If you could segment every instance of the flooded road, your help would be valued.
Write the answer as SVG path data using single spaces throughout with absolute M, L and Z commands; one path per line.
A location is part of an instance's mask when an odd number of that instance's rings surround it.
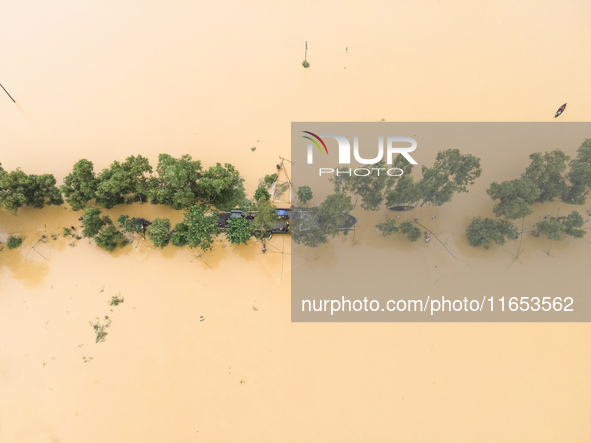
M 290 241 L 275 235 L 264 256 L 258 243 L 237 247 L 218 240 L 212 252 L 199 257 L 192 251 L 170 247 L 160 251 L 141 240 L 110 255 L 85 239 L 75 242 L 50 237 L 79 218 L 67 206 L 0 214 L 0 233 L 26 236 L 22 249 L 0 251 L 0 442 L 116 442 L 435 441 L 589 441 L 591 327 L 584 324 L 294 324 L 290 323 Z M 27 173 L 54 173 L 59 183 L 79 158 L 92 160 L 97 171 L 130 155 L 144 154 L 155 168 L 159 153 L 190 154 L 206 167 L 229 161 L 239 169 L 251 194 L 262 176 L 273 173 L 280 156 L 289 157 L 291 121 L 550 121 L 559 105 L 569 103 L 560 121 L 588 121 L 591 114 L 590 61 L 584 57 L 591 39 L 589 3 L 428 1 L 402 5 L 379 1 L 363 4 L 335 2 L 284 4 L 269 2 L 211 4 L 177 1 L 165 7 L 135 0 L 124 4 L 30 1 L 4 8 L 0 42 L 3 63 L 0 81 L 18 103 L 0 95 L 1 164 L 8 171 L 20 166 Z M 499 247 L 488 252 L 469 248 L 462 235 L 471 206 L 481 197 L 480 214 L 490 211 L 493 204 L 484 193 L 491 181 L 517 177 L 528 163 L 529 152 L 516 152 L 510 169 L 502 157 L 476 147 L 470 153 L 482 157 L 483 175 L 469 193 L 438 210 L 438 229 L 457 239 L 456 245 L 474 267 L 490 267 L 489 285 L 506 270 L 508 254 Z M 482 283 L 468 272 L 432 273 L 437 260 L 418 248 L 392 242 L 417 265 L 416 291 L 429 290 L 438 279 L 457 279 L 476 292 Z M 555 244 L 555 259 L 537 267 L 574 267 L 583 271 L 591 256 L 591 245 L 583 241 Z M 157 206 L 136 204 L 105 211 L 114 219 L 122 213 L 149 218 L 164 216 L 180 222 L 181 213 Z M 536 278 L 534 269 L 523 266 L 511 268 L 517 291 L 529 290 L 522 278 Z M 524 262 L 538 264 L 543 245 L 537 239 L 529 244 Z M 104 343 L 96 343 L 92 323 L 110 321 Z M 561 282 L 565 293 L 580 288 L 580 282 Z M 301 68 L 306 40 L 310 69 Z M 114 295 L 125 299 L 118 307 L 108 305 Z M 374 231 L 364 241 L 379 241 Z

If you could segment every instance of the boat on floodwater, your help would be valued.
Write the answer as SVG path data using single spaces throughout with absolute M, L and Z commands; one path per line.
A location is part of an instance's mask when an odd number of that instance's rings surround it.
M 412 209 L 416 207 L 412 205 L 403 205 L 401 206 L 396 206 L 388 208 L 389 210 L 400 211 L 407 211 Z
M 566 107 L 567 103 L 565 103 L 556 111 L 555 118 L 556 118 L 563 113 Z

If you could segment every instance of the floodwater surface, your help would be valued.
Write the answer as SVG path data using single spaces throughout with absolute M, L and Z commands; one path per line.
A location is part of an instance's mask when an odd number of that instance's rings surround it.
M 258 242 L 236 247 L 218 239 L 212 252 L 198 256 L 195 251 L 170 247 L 158 251 L 141 239 L 110 255 L 89 242 L 51 238 L 65 226 L 78 225 L 78 215 L 67 206 L 0 214 L 0 232 L 26 236 L 21 249 L 0 252 L 0 442 L 171 442 L 546 441 L 587 441 L 591 439 L 590 327 L 586 324 L 296 324 L 290 322 L 290 264 L 290 242 L 276 235 L 264 255 Z M 100 170 L 131 155 L 145 155 L 155 167 L 159 153 L 190 154 L 207 168 L 217 162 L 234 164 L 245 178 L 247 192 L 252 193 L 261 177 L 274 172 L 280 156 L 289 157 L 291 121 L 549 121 L 565 101 L 569 103 L 560 121 L 587 121 L 591 112 L 589 44 L 591 4 L 583 1 L 533 2 L 418 1 L 414 2 L 170 2 L 54 2 L 28 1 L 2 8 L 0 81 L 17 101 L 16 105 L 0 91 L 0 161 L 5 169 L 21 168 L 28 173 L 54 173 L 59 183 L 78 159 L 87 158 Z M 469 194 L 437 210 L 437 231 L 448 237 L 473 267 L 490 267 L 489 285 L 509 272 L 518 290 L 528 292 L 527 279 L 549 267 L 585 267 L 591 258 L 589 239 L 553 245 L 553 256 L 545 256 L 542 240 L 530 239 L 521 263 L 510 265 L 512 248 L 469 249 L 463 236 L 470 206 L 481 196 L 479 214 L 490 213 L 493 204 L 484 192 L 491 181 L 518 177 L 528 163 L 529 152 L 515 152 L 510 168 L 502 157 L 475 147 L 471 153 L 482 158 L 484 173 Z M 482 282 L 470 277 L 470 269 L 438 270 L 439 256 L 392 239 L 404 259 L 416 261 L 416 291 L 430 290 L 438 281 L 460 279 L 477 293 Z M 133 204 L 106 211 L 114 218 L 123 213 L 150 218 L 163 215 L 178 223 L 181 213 L 157 206 Z M 94 324 L 108 325 L 104 343 L 95 343 Z M 319 256 L 349 240 L 340 239 L 317 250 Z M 560 286 L 565 293 L 577 290 L 581 283 L 565 281 Z M 301 67 L 307 40 L 309 69 Z M 381 242 L 373 230 L 362 241 Z M 114 295 L 125 300 L 117 306 L 108 305 Z M 544 215 L 536 207 L 531 224 Z M 572 157 L 577 146 L 561 147 Z

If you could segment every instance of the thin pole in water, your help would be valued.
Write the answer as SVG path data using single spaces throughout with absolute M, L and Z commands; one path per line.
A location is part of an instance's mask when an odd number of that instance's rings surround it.
M 16 102 L 13 98 L 4 87 L 0 84 L 0 88 L 1 86 L 2 88 L 14 103 L 16 103 Z

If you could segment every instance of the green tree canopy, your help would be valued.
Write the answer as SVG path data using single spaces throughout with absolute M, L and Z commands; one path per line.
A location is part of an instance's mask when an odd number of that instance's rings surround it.
M 421 236 L 421 230 L 414 225 L 410 220 L 408 220 L 401 223 L 400 228 L 400 232 L 407 237 L 409 241 L 414 242 L 418 240 Z
M 138 218 L 131 218 L 127 215 L 121 215 L 117 220 L 118 226 L 124 231 L 122 232 L 141 234 L 143 233 L 142 224 Z
M 178 246 L 187 245 L 192 248 L 199 248 L 204 252 L 213 249 L 213 238 L 219 231 L 217 224 L 217 217 L 205 214 L 205 210 L 201 207 L 194 206 L 189 208 L 183 213 L 184 217 L 183 221 L 175 226 L 172 235 L 172 240 L 173 244 Z
M 254 196 L 255 201 L 268 200 L 266 201 L 270 200 L 270 194 L 266 187 L 263 183 L 261 183 L 256 190 Z
M 576 211 L 572 211 L 563 221 L 566 228 L 564 233 L 575 238 L 582 238 L 585 234 L 585 230 L 581 229 L 584 223 L 583 217 Z
M 71 173 L 64 178 L 64 183 L 61 187 L 61 191 L 65 196 L 68 203 L 74 211 L 82 210 L 88 202 L 95 198 L 97 186 L 97 181 L 92 162 L 86 159 L 81 159 L 75 164 Z
M 276 173 L 272 174 L 266 174 L 263 180 L 267 188 L 270 188 L 273 184 L 278 178 L 278 174 Z
M 123 240 L 123 234 L 116 228 L 112 222 L 109 217 L 104 217 L 103 224 L 99 231 L 97 236 L 95 237 L 95 241 L 98 246 L 106 251 L 111 252 L 116 248 L 121 240 Z
M 561 240 L 562 234 L 566 234 L 575 238 L 581 238 L 585 235 L 585 231 L 581 228 L 584 222 L 582 216 L 576 211 L 574 211 L 567 216 L 557 217 L 551 217 L 537 223 L 533 235 L 537 237 L 541 235 L 545 236 L 551 240 Z
M 163 248 L 170 243 L 171 237 L 171 224 L 169 219 L 165 218 L 156 218 L 152 223 L 147 231 L 147 234 L 150 239 L 155 247 Z
M 252 226 L 250 221 L 245 217 L 235 217 L 229 219 L 228 228 L 226 234 L 227 239 L 233 244 L 239 244 L 244 242 L 245 246 L 252 236 Z
M 439 206 L 450 201 L 455 193 L 468 192 L 468 186 L 473 184 L 476 179 L 481 175 L 480 159 L 470 154 L 463 155 L 458 149 L 449 149 L 438 153 L 434 165 L 430 168 L 422 166 L 422 178 L 419 185 L 422 200 L 422 204 L 429 203 Z
M 188 224 L 183 222 L 179 222 L 181 223 L 177 223 L 171 232 L 171 243 L 175 246 L 180 247 L 188 245 Z
M 253 235 L 260 240 L 266 237 L 270 228 L 277 224 L 277 217 L 275 214 L 276 207 L 267 200 L 260 200 L 253 207 L 253 209 L 256 213 L 254 218 L 251 222 L 252 230 Z
M 297 191 L 297 196 L 301 203 L 305 205 L 305 204 L 313 198 L 313 194 L 311 189 L 309 186 L 305 185 L 304 186 L 300 186 Z
M 91 206 L 87 208 L 83 217 L 82 223 L 83 227 L 83 236 L 87 238 L 92 238 L 96 236 L 103 225 L 107 224 L 106 220 L 108 217 L 101 218 L 100 214 L 102 214 L 100 210 Z
M 204 202 L 209 203 L 221 210 L 229 210 L 239 204 L 244 200 L 245 196 L 243 185 L 243 180 L 240 176 L 239 172 L 232 165 L 227 163 L 223 167 L 219 162 L 215 166 L 211 167 L 203 173 L 198 184 L 200 197 Z
M 534 182 L 527 178 L 523 178 L 499 183 L 493 182 L 487 192 L 493 200 L 499 200 L 493 210 L 496 216 L 511 219 L 516 219 L 525 217 L 533 212 L 530 205 L 539 199 L 541 192 Z
M 198 182 L 201 176 L 202 167 L 200 161 L 193 161 L 191 156 L 187 154 L 177 159 L 167 154 L 160 154 L 158 164 L 156 171 L 158 176 L 150 179 L 148 195 L 152 204 L 162 204 L 170 207 L 174 209 L 183 209 L 195 204 L 198 197 L 199 189 Z
M 341 193 L 328 195 L 326 198 L 320 205 L 316 213 L 321 228 L 324 233 L 333 237 L 338 234 L 345 225 L 348 218 L 346 212 L 353 209 L 353 205 L 351 202 L 351 197 Z
M 311 208 L 304 211 L 292 211 L 291 236 L 295 243 L 310 247 L 316 247 L 327 242 L 328 238 L 321 226 L 318 218 L 316 214 L 318 208 Z
M 19 169 L 9 172 L 5 171 L 0 164 L 0 207 L 16 216 L 17 210 L 23 206 L 27 206 L 35 208 L 42 208 L 46 205 L 59 205 L 63 203 L 63 199 L 60 191 L 56 184 L 56 180 L 52 174 L 32 175 L 28 175 Z
M 564 194 L 562 199 L 566 202 L 578 204 L 584 204 L 588 193 L 591 188 L 591 139 L 586 139 L 578 149 L 576 158 L 569 163 L 570 169 L 567 175 L 570 184 Z
M 395 234 L 399 229 L 396 225 L 396 220 L 392 219 L 390 219 L 385 222 L 377 225 L 376 226 L 379 230 L 380 231 L 382 236 L 386 236 Z
M 557 149 L 553 151 L 544 153 L 534 153 L 530 155 L 531 162 L 522 176 L 532 181 L 540 190 L 540 194 L 537 200 L 539 202 L 552 201 L 555 197 L 563 195 L 567 189 L 565 178 L 565 173 L 569 158 L 565 153 Z
M 23 238 L 17 235 L 11 235 L 7 240 L 7 248 L 10 249 L 14 249 L 20 247 L 23 242 Z
M 98 176 L 95 197 L 97 204 L 105 208 L 110 209 L 118 204 L 127 203 L 131 203 L 139 201 L 147 201 L 147 196 L 149 185 L 148 174 L 152 172 L 152 168 L 149 164 L 148 159 L 141 156 L 129 156 L 124 163 L 116 161 L 108 168 L 102 171 Z
M 347 194 L 354 195 L 361 198 L 361 207 L 366 210 L 378 210 L 384 199 L 385 193 L 395 185 L 397 177 L 388 175 L 387 170 L 393 168 L 398 164 L 410 172 L 413 166 L 399 155 L 395 160 L 393 165 L 386 165 L 383 160 L 373 165 L 366 167 L 373 172 L 366 176 L 358 176 L 353 173 L 353 170 L 346 168 L 339 168 L 339 174 L 330 179 L 334 182 L 335 194 Z M 398 157 L 402 158 L 401 161 Z
M 512 238 L 516 236 L 515 226 L 507 220 L 500 219 L 496 220 L 488 218 L 484 219 L 480 217 L 474 217 L 468 227 L 467 226 L 466 232 L 470 245 L 474 247 L 482 246 L 486 249 L 489 249 L 491 245 L 491 241 L 499 245 L 504 245 L 507 239 Z
M 551 240 L 561 240 L 561 235 L 564 233 L 565 227 L 561 222 L 555 219 L 551 219 L 547 220 L 544 220 L 536 224 L 536 229 L 532 234 L 537 237 L 541 235 L 545 236 Z
M 388 191 L 386 195 L 386 203 L 388 207 L 391 207 L 406 204 L 412 204 L 418 202 L 421 198 L 421 190 L 418 182 L 417 184 L 411 175 L 405 175 L 399 178 L 394 189 Z

